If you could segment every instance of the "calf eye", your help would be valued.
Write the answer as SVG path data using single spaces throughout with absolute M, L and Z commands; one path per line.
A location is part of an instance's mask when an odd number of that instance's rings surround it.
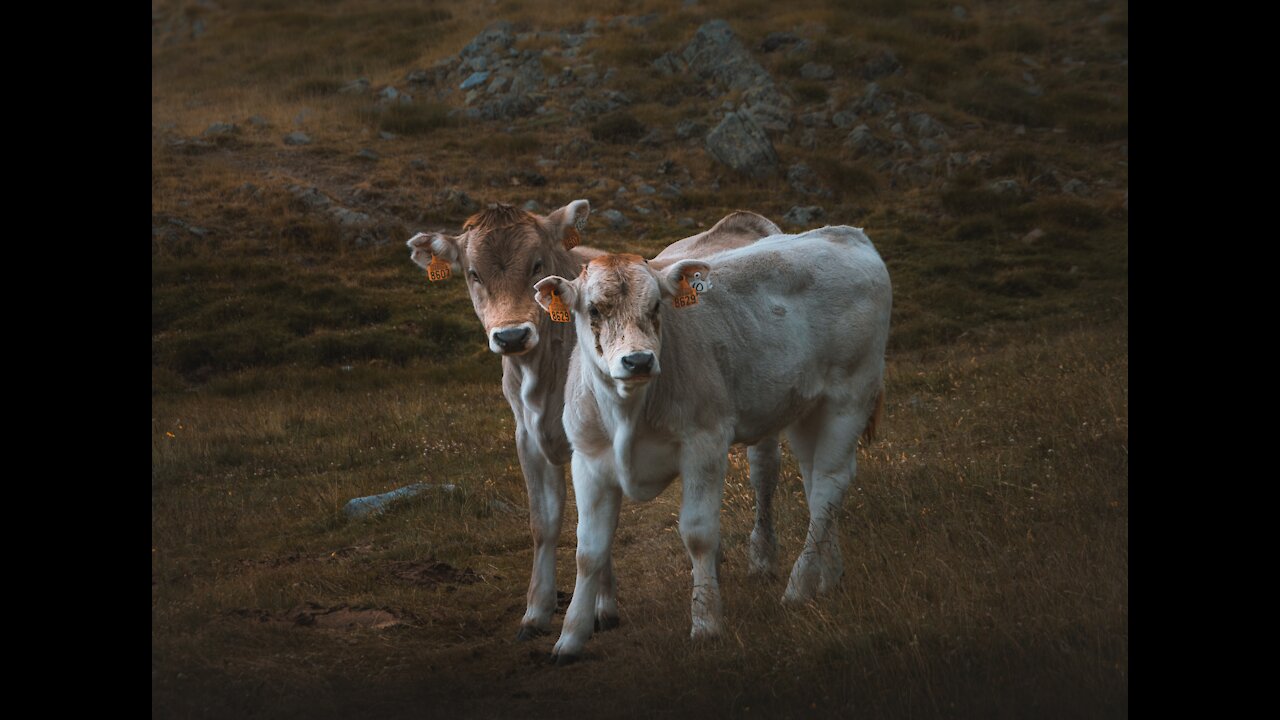
M 481 281 L 479 276 L 475 270 L 471 269 L 469 272 L 469 278 L 474 282 L 478 284 L 483 284 Z
M 599 319 L 600 315 L 598 309 L 593 305 L 589 305 L 588 310 L 589 314 L 592 319 Z
M 543 269 L 543 264 L 541 260 L 538 260 L 534 265 L 531 271 L 531 276 L 535 276 Z
M 655 302 L 650 312 L 651 315 L 656 317 L 659 313 L 661 304 L 660 301 L 655 301 Z

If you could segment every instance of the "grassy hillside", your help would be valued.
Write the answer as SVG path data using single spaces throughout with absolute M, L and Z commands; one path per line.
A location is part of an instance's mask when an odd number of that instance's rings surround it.
M 153 4 L 153 707 L 158 717 L 406 716 L 434 709 L 467 716 L 641 715 L 1114 716 L 1127 715 L 1127 2 L 686 2 L 221 2 Z M 829 223 L 863 226 L 887 262 L 895 287 L 884 439 L 864 451 L 841 525 L 847 571 L 839 594 L 793 612 L 777 605 L 786 577 L 759 585 L 744 575 L 752 503 L 743 455 L 735 448 L 724 512 L 726 639 L 701 646 L 687 642 L 689 565 L 675 529 L 678 484 L 651 504 L 626 506 L 619 531 L 621 629 L 595 637 L 582 665 L 559 670 L 541 665 L 554 639 L 514 644 L 531 557 L 523 489 L 496 357 L 488 352 L 462 282 L 428 284 L 403 245 L 414 231 L 458 228 L 473 208 L 497 201 L 554 208 L 580 197 L 592 201 L 586 244 L 650 254 L 740 208 L 761 212 L 792 232 Z M 778 163 L 756 179 L 732 170 L 708 152 L 709 137 L 728 111 L 768 116 L 785 114 L 785 127 L 765 129 Z M 372 521 L 346 522 L 344 501 L 420 481 L 457 484 L 459 490 L 418 499 Z M 778 520 L 784 567 L 794 560 L 807 516 L 794 463 L 787 453 Z M 725 19 L 754 71 L 710 66 L 688 49 L 712 20 Z M 558 586 L 572 590 L 573 510 L 562 535 Z M 792 223 L 792 209 L 817 206 L 816 218 Z M 486 70 L 470 96 L 458 85 Z

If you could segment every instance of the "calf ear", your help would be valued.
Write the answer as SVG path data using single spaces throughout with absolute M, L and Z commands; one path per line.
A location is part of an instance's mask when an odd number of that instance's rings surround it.
M 682 279 L 691 280 L 696 272 L 700 272 L 703 278 L 707 278 L 710 273 L 710 265 L 705 261 L 691 259 L 679 261 L 658 274 L 660 289 L 663 297 L 668 298 L 678 296 L 682 283 Z
M 460 273 L 462 269 L 460 263 L 461 254 L 458 237 L 450 236 L 437 232 L 431 233 L 418 233 L 406 242 L 411 251 L 411 259 L 423 268 L 427 268 L 431 263 L 433 256 L 441 258 L 450 264 L 453 271 Z
M 562 322 L 566 320 L 557 317 L 553 310 L 553 293 L 563 303 L 563 309 L 571 310 L 576 306 L 577 291 L 572 281 L 558 276 L 550 276 L 541 280 L 534 285 L 535 291 L 535 299 L 542 308 L 553 315 L 553 319 Z M 562 308 L 554 308 L 557 312 Z
M 551 213 L 547 217 L 550 230 L 553 237 L 561 242 L 566 249 L 571 249 L 579 244 L 590 211 L 589 202 L 585 199 L 578 199 Z

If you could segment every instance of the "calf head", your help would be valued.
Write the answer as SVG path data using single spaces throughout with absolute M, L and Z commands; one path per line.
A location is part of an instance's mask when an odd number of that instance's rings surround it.
M 549 312 L 555 296 L 571 310 L 575 318 L 583 362 L 590 362 L 613 381 L 619 392 L 625 396 L 661 373 L 660 361 L 662 340 L 661 325 L 664 313 L 686 311 L 673 308 L 675 299 L 687 290 L 687 280 L 697 272 L 709 277 L 710 264 L 699 260 L 682 260 L 661 271 L 654 270 L 641 256 L 629 254 L 611 254 L 592 259 L 574 281 L 554 275 L 535 284 L 535 296 L 539 304 Z
M 578 262 L 568 251 L 577 243 L 589 213 L 589 201 L 580 198 L 544 217 L 507 205 L 495 205 L 470 217 L 464 224 L 462 234 L 420 233 L 408 241 L 413 262 L 427 269 L 434 258 L 449 263 L 454 275 L 464 276 L 477 315 L 484 327 L 491 351 L 503 355 L 522 355 L 535 348 L 546 325 L 545 317 L 531 297 L 529 287 L 551 274 L 576 271 Z

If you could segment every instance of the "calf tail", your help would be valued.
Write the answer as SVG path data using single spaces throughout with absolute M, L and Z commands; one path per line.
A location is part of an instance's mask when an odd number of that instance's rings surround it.
M 884 393 L 882 386 L 876 398 L 874 409 L 861 436 L 864 445 L 868 445 L 876 439 L 877 430 L 882 416 Z

